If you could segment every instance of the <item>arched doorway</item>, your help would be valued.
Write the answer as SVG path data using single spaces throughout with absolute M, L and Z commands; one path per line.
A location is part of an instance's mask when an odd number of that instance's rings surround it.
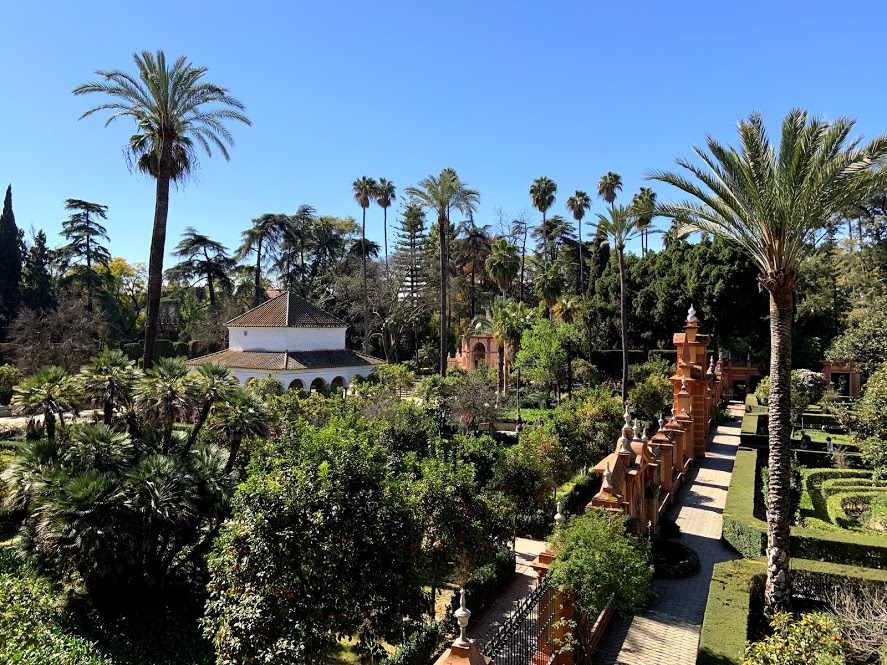
M 311 383 L 309 392 L 323 392 L 326 387 L 326 383 L 322 378 L 318 377 Z
M 304 382 L 300 379 L 296 378 L 288 385 L 288 390 L 293 391 L 304 391 L 305 387 Z
M 484 344 L 480 342 L 477 342 L 474 347 L 472 351 L 472 365 L 476 370 L 480 365 L 482 363 L 486 363 L 486 348 Z
M 337 376 L 331 381 L 330 385 L 331 391 L 337 394 L 341 394 L 341 392 L 345 387 L 345 379 L 341 376 Z

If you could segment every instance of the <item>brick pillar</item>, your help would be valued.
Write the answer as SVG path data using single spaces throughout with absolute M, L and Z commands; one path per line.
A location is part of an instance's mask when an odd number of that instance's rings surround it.
M 531 665 L 574 665 L 573 650 L 559 653 L 551 661 L 551 656 L 557 651 L 564 642 L 571 630 L 567 624 L 574 619 L 575 615 L 574 603 L 572 597 L 553 588 L 549 588 L 540 600 L 539 617 L 540 617 L 539 636 L 537 650 L 530 662 Z M 547 573 L 555 557 L 553 552 L 547 550 L 538 555 L 534 561 L 530 564 L 541 581 Z M 547 617 L 549 613 L 553 614 L 551 624 L 546 631 L 541 620 L 543 616 Z

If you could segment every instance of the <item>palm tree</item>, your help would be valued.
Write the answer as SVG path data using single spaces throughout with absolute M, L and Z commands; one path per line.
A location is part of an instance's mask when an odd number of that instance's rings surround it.
M 582 221 L 586 212 L 591 206 L 591 200 L 588 194 L 581 190 L 576 190 L 574 194 L 567 199 L 566 204 L 567 210 L 572 214 L 578 225 L 579 265 L 579 293 L 584 294 L 584 281 L 583 277 L 584 271 Z
M 263 261 L 268 255 L 273 254 L 275 246 L 279 241 L 283 231 L 289 222 L 288 217 L 283 214 L 266 214 L 252 220 L 252 226 L 241 233 L 242 242 L 235 255 L 238 259 L 242 259 L 254 251 L 256 255 L 254 286 L 253 307 L 257 306 L 265 300 L 265 290 L 262 286 L 261 275 Z M 262 253 L 266 247 L 267 251 Z
M 168 272 L 173 275 L 180 276 L 189 280 L 202 277 L 206 282 L 211 310 L 217 310 L 216 284 L 230 290 L 233 284 L 229 273 L 234 269 L 235 263 L 233 259 L 228 256 L 228 250 L 223 244 L 197 232 L 194 228 L 189 226 L 183 231 L 182 238 L 176 246 L 173 255 L 184 260 L 171 268 Z
M 135 365 L 121 350 L 106 347 L 101 353 L 93 357 L 90 363 L 84 366 L 77 378 L 84 395 L 91 398 L 96 406 L 102 406 L 105 426 L 111 426 L 115 408 L 121 404 L 125 405 L 129 403 L 133 387 L 140 374 Z
M 617 191 L 621 191 L 623 185 L 621 175 L 614 172 L 609 172 L 600 178 L 598 185 L 598 196 L 603 199 L 612 206 L 617 196 Z
M 517 246 L 509 242 L 506 238 L 502 237 L 492 243 L 490 253 L 485 262 L 485 267 L 490 278 L 498 287 L 504 299 L 507 295 L 508 289 L 516 277 L 520 269 L 520 259 Z
M 653 171 L 648 177 L 667 183 L 685 192 L 690 199 L 658 207 L 658 213 L 673 219 L 684 219 L 691 229 L 720 236 L 738 244 L 759 264 L 758 286 L 769 293 L 770 302 L 771 359 L 770 363 L 769 432 L 768 570 L 765 592 L 766 605 L 773 608 L 786 607 L 790 601 L 788 573 L 790 526 L 789 503 L 791 413 L 790 385 L 793 303 L 800 265 L 814 251 L 817 232 L 827 229 L 838 212 L 865 201 L 867 197 L 884 188 L 887 176 L 883 161 L 887 153 L 887 136 L 881 136 L 864 145 L 849 136 L 855 121 L 843 117 L 830 121 L 809 117 L 804 110 L 793 110 L 783 119 L 779 147 L 773 145 L 767 135 L 761 115 L 756 113 L 738 123 L 740 147 L 725 146 L 712 137 L 707 138 L 707 151 L 694 147 L 694 151 L 705 167 L 682 159 L 677 161 L 694 179 L 670 172 Z
M 187 440 L 185 447 L 186 452 L 191 450 L 214 405 L 229 399 L 237 385 L 236 380 L 225 365 L 217 362 L 205 362 L 198 367 L 194 380 L 193 391 L 200 401 L 200 406 L 197 412 L 197 417 Z
M 578 296 L 572 295 L 566 295 L 558 298 L 557 302 L 553 305 L 553 313 L 565 324 L 570 325 L 576 320 L 581 317 L 583 309 L 582 305 L 582 301 Z M 567 386 L 568 396 L 572 398 L 572 344 L 568 335 L 566 340 L 567 362 Z
M 470 188 L 460 180 L 455 170 L 451 168 L 444 168 L 438 176 L 429 175 L 416 186 L 407 188 L 406 193 L 410 196 L 415 197 L 420 205 L 437 213 L 440 257 L 440 321 L 439 325 L 440 343 L 440 364 L 439 369 L 441 376 L 446 374 L 448 350 L 447 337 L 447 289 L 449 260 L 448 243 L 451 211 L 455 209 L 467 216 L 473 214 L 480 200 L 480 193 Z
M 55 419 L 58 414 L 60 426 L 64 427 L 64 412 L 74 408 L 77 396 L 76 382 L 63 368 L 55 366 L 44 366 L 14 388 L 13 406 L 17 407 L 18 412 L 24 415 L 43 415 L 47 438 L 51 443 L 55 441 Z
M 81 119 L 99 111 L 108 110 L 112 112 L 105 125 L 120 117 L 131 117 L 137 125 L 140 140 L 130 142 L 129 151 L 138 161 L 139 167 L 148 170 L 156 180 L 155 211 L 149 261 L 148 294 L 145 334 L 144 368 L 153 366 L 161 295 L 170 181 L 183 181 L 197 166 L 191 145 L 196 142 L 210 157 L 214 148 L 229 160 L 228 146 L 234 145 L 233 137 L 225 125 L 226 120 L 252 124 L 243 113 L 244 105 L 229 94 L 225 88 L 202 80 L 207 71 L 207 67 L 194 67 L 183 55 L 168 65 L 164 52 L 159 49 L 156 54 L 148 51 L 133 55 L 138 73 L 134 75 L 118 70 L 97 70 L 100 81 L 83 84 L 74 89 L 73 94 L 101 93 L 113 99 L 83 113 Z
M 138 408 L 145 411 L 147 417 L 160 425 L 162 432 L 162 451 L 164 455 L 168 454 L 172 438 L 173 425 L 178 418 L 191 412 L 193 405 L 193 382 L 188 375 L 188 368 L 183 359 L 166 357 L 158 360 L 157 364 L 146 372 L 146 376 L 141 379 L 135 390 L 135 401 Z
M 396 198 L 396 188 L 394 183 L 384 178 L 380 178 L 377 187 L 375 195 L 375 201 L 383 210 L 384 254 L 385 258 L 386 272 L 388 269 L 388 253 L 387 230 L 387 210 Z
M 548 311 L 549 319 L 552 319 L 552 309 L 557 300 L 563 292 L 564 282 L 558 265 L 554 263 L 545 263 L 536 273 L 534 288 L 535 293 L 545 304 Z
M 488 225 L 477 226 L 472 217 L 460 224 L 460 230 L 465 235 L 454 243 L 457 247 L 456 266 L 460 271 L 467 272 L 467 280 L 469 284 L 470 296 L 470 315 L 473 319 L 476 314 L 476 294 L 478 277 L 483 281 L 484 274 L 482 269 L 478 275 L 478 266 L 484 266 L 486 260 L 491 254 L 491 240 Z
M 628 377 L 627 313 L 626 308 L 626 296 L 624 252 L 627 244 L 639 234 L 638 219 L 633 210 L 622 206 L 611 205 L 607 215 L 598 214 L 598 229 L 601 233 L 606 235 L 613 249 L 617 252 L 620 280 L 620 309 L 622 354 L 623 358 L 621 396 L 623 404 L 625 403 Z
M 643 186 L 633 198 L 632 205 L 638 218 L 638 226 L 641 232 L 641 245 L 642 257 L 648 252 L 648 243 L 647 241 L 648 231 L 655 213 L 655 208 L 657 195 L 649 188 Z
M 529 189 L 530 198 L 533 206 L 541 212 L 543 219 L 542 227 L 546 226 L 546 214 L 549 208 L 554 204 L 557 187 L 556 183 L 547 177 L 542 176 L 533 181 Z M 548 250 L 548 235 L 543 233 L 543 238 L 545 243 L 544 248 L 546 254 Z
M 224 435 L 228 440 L 230 451 L 225 468 L 225 474 L 230 473 L 233 468 L 242 443 L 246 439 L 254 437 L 266 436 L 268 432 L 267 424 L 269 416 L 260 398 L 251 392 L 241 388 L 235 387 L 220 404 L 213 422 L 213 428 Z
M 363 354 L 369 354 L 369 330 L 368 307 L 367 272 L 366 232 L 366 210 L 375 199 L 379 187 L 375 179 L 364 176 L 352 182 L 352 189 L 354 197 L 362 209 L 362 251 L 363 311 Z

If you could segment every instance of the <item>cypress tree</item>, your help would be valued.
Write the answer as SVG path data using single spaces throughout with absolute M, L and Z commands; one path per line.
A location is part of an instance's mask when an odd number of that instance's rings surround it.
M 19 285 L 22 268 L 22 259 L 19 230 L 16 225 L 12 207 L 11 184 L 6 191 L 2 214 L 0 214 L 0 339 L 5 339 L 6 331 L 17 313 L 20 302 L 20 289 Z
M 45 310 L 55 306 L 52 279 L 49 267 L 50 261 L 50 255 L 47 245 L 46 235 L 42 230 L 37 232 L 25 258 L 21 279 L 21 303 L 23 307 L 34 310 Z

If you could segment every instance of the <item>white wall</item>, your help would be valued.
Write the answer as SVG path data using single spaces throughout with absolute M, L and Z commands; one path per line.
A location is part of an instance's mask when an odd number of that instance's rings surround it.
M 377 367 L 370 365 L 365 366 L 342 368 L 329 368 L 321 370 L 282 371 L 278 372 L 272 371 L 235 368 L 230 369 L 232 375 L 237 379 L 241 386 L 245 386 L 246 382 L 251 378 L 261 378 L 272 376 L 280 380 L 286 389 L 294 379 L 301 379 L 307 391 L 315 379 L 321 378 L 327 386 L 337 377 L 343 377 L 346 388 L 357 374 L 363 377 L 369 376 Z
M 301 328 L 291 327 L 287 328 L 229 327 L 229 348 L 238 351 L 304 351 L 345 349 L 345 328 Z

